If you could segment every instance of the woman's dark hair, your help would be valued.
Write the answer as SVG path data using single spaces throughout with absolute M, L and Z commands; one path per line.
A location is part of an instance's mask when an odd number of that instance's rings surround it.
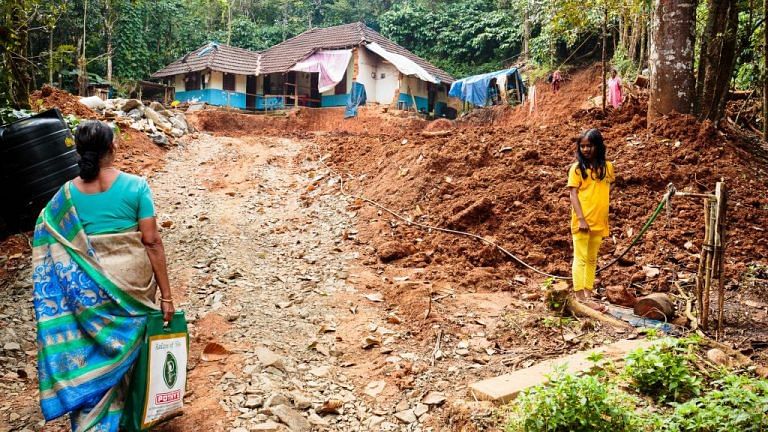
M 576 152 L 579 170 L 583 179 L 587 179 L 587 169 L 591 169 L 592 177 L 602 180 L 606 177 L 606 161 L 605 157 L 606 149 L 603 138 L 599 130 L 594 128 L 585 132 L 574 139 L 576 146 Z M 583 154 L 580 147 L 580 143 L 585 137 L 594 147 L 592 161 L 588 160 Z
M 104 123 L 99 121 L 85 121 L 79 124 L 75 132 L 75 139 L 77 152 L 80 157 L 78 164 L 80 168 L 80 177 L 86 182 L 94 179 L 98 176 L 100 169 L 100 163 L 103 158 L 112 152 L 113 147 L 112 143 L 114 135 L 112 129 Z

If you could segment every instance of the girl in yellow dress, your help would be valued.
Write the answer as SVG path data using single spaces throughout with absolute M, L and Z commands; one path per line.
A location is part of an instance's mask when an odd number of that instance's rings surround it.
M 596 129 L 592 129 L 576 138 L 576 152 L 577 160 L 569 169 L 567 186 L 570 192 L 571 212 L 571 231 L 573 236 L 574 254 L 572 273 L 574 290 L 578 299 L 584 301 L 586 305 L 601 311 L 605 310 L 604 306 L 591 300 L 594 287 L 598 253 L 602 238 L 609 235 L 609 206 L 611 186 L 615 179 L 613 165 L 605 159 L 606 148 L 601 133 Z

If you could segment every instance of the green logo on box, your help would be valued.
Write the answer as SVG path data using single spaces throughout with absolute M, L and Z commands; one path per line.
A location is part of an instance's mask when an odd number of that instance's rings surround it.
M 169 389 L 173 387 L 177 380 L 178 373 L 177 372 L 177 360 L 170 351 L 167 354 L 164 364 L 163 373 L 163 379 L 165 383 Z

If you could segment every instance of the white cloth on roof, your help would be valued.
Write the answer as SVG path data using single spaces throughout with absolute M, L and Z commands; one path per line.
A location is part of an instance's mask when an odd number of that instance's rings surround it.
M 317 51 L 305 59 L 295 64 L 290 70 L 297 71 L 315 73 L 319 73 L 318 88 L 321 93 L 332 89 L 341 81 L 346 73 L 352 53 L 348 48 L 347 50 L 329 50 Z
M 402 73 L 405 75 L 414 75 L 424 81 L 435 83 L 440 83 L 439 79 L 428 72 L 422 67 L 410 59 L 402 55 L 388 51 L 378 44 L 374 42 L 365 45 L 366 48 L 372 51 L 391 63 Z

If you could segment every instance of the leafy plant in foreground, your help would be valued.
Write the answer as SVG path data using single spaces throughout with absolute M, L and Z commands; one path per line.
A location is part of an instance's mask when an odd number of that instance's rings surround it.
M 674 339 L 668 338 L 660 341 L 648 348 L 637 350 L 627 355 L 624 372 L 634 383 L 639 391 L 654 398 L 659 402 L 667 402 L 671 401 L 680 402 L 699 394 L 701 385 L 701 381 L 692 366 L 693 350 L 697 344 L 694 339 Z
M 634 413 L 635 406 L 634 399 L 611 385 L 601 381 L 598 377 L 587 375 L 579 377 L 558 370 L 546 385 L 534 387 L 518 396 L 511 409 L 511 417 L 505 428 L 505 432 L 622 432 L 643 430 L 641 418 Z
M 749 432 L 760 432 L 768 430 L 768 381 L 756 379 L 741 375 L 726 374 L 723 378 L 712 383 L 714 389 L 700 397 L 676 406 L 671 416 L 663 422 L 662 430 L 666 432 L 728 432 L 732 431 Z

